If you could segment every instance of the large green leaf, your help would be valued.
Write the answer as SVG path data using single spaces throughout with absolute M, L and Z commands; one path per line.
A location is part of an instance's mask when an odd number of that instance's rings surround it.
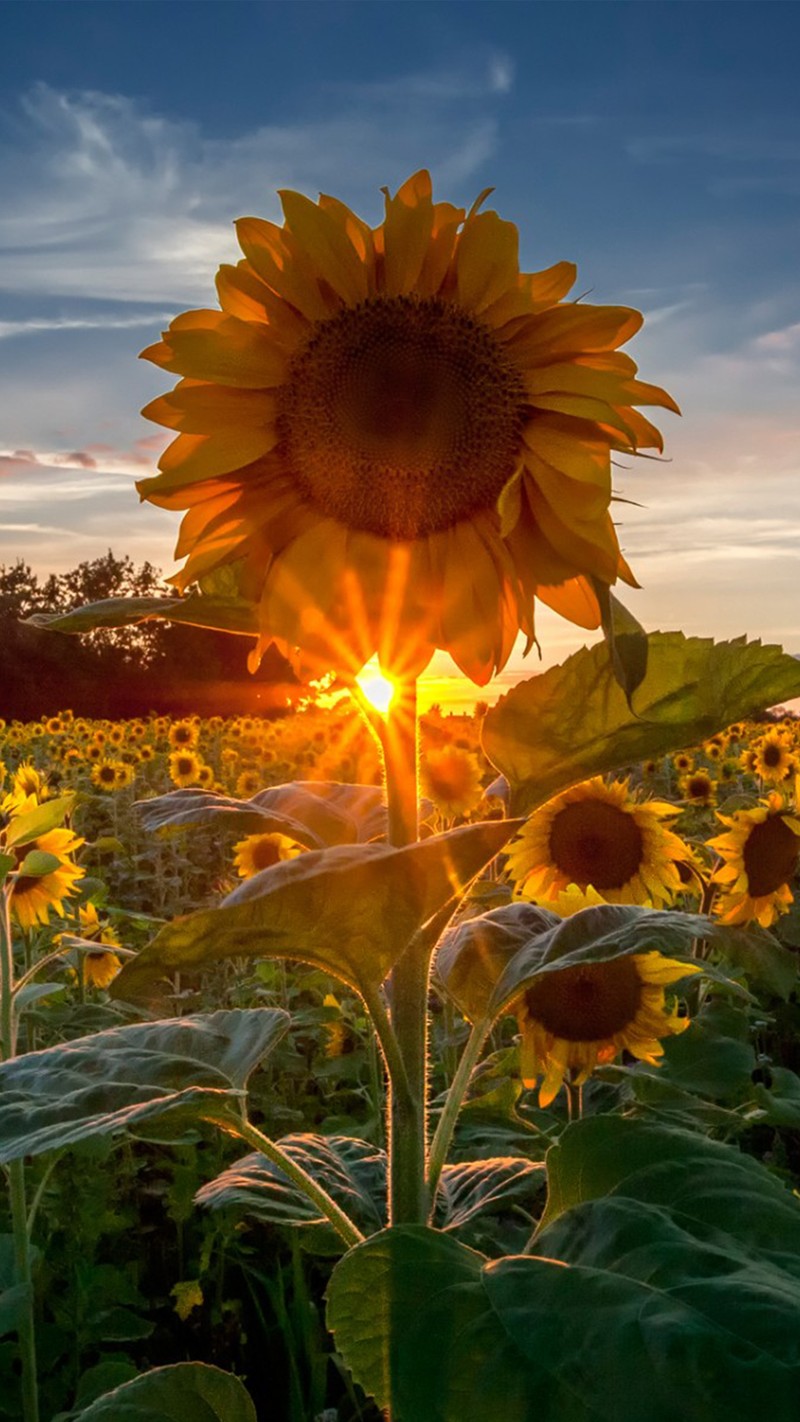
M 235 1376 L 205 1363 L 187 1362 L 153 1369 L 103 1395 L 74 1416 L 74 1422 L 257 1422 L 254 1405 L 242 1382 Z
M 119 628 L 153 619 L 171 621 L 238 634 L 254 636 L 259 632 L 258 608 L 243 598 L 205 595 L 191 592 L 188 596 L 177 598 L 143 597 L 121 597 L 102 600 L 64 613 L 37 613 L 26 619 L 29 624 L 41 629 L 73 634 L 81 634 L 100 628 Z
M 360 1139 L 340 1136 L 325 1137 L 309 1133 L 284 1136 L 278 1143 L 282 1151 L 321 1185 L 364 1233 L 373 1233 L 384 1226 L 386 1212 L 386 1156 L 382 1150 Z M 235 1208 L 259 1220 L 293 1226 L 321 1225 L 326 1222 L 307 1195 L 297 1187 L 281 1169 L 259 1153 L 253 1153 L 237 1161 L 196 1193 L 196 1203 L 214 1208 Z
M 516 903 L 455 926 L 444 935 L 437 956 L 437 973 L 463 1013 L 472 1021 L 493 1020 L 540 975 L 583 964 L 607 961 L 626 954 L 654 951 L 686 956 L 694 939 L 711 935 L 715 927 L 699 915 L 648 909 L 636 906 L 603 904 L 584 909 L 564 920 L 535 905 Z M 687 976 L 699 965 L 687 961 Z M 703 970 L 715 977 L 716 971 L 703 964 Z
M 141 820 L 147 830 L 174 829 L 206 824 L 244 834 L 280 832 L 315 850 L 330 845 L 371 841 L 386 831 L 386 812 L 380 787 L 342 784 L 334 782 L 291 782 L 261 791 L 247 801 L 196 789 L 177 790 L 138 804 Z
M 743 1249 L 760 1251 L 800 1277 L 800 1207 L 782 1183 L 754 1159 L 731 1146 L 712 1141 L 692 1131 L 613 1116 L 589 1118 L 568 1127 L 547 1155 L 549 1194 L 541 1229 L 546 1229 L 568 1210 L 611 1193 L 666 1208 L 679 1214 L 683 1227 L 706 1239 L 716 1234 L 731 1255 L 739 1251 L 738 1239 L 744 1240 Z
M 309 1133 L 285 1136 L 278 1143 L 282 1151 L 325 1189 L 365 1234 L 373 1234 L 386 1224 L 386 1155 L 382 1150 L 360 1139 L 340 1136 L 326 1137 Z M 517 1156 L 446 1165 L 441 1175 L 434 1214 L 438 1228 L 455 1233 L 475 1221 L 479 1216 L 523 1201 L 530 1204 L 539 1186 L 544 1166 Z M 214 1208 L 235 1208 L 259 1220 L 293 1226 L 318 1226 L 326 1222 L 308 1198 L 278 1167 L 257 1152 L 238 1160 L 196 1193 L 196 1203 Z
M 391 1408 L 392 1422 L 534 1422 L 543 1415 L 528 1381 L 519 1350 L 502 1334 L 489 1310 L 480 1279 L 484 1257 L 456 1241 L 452 1236 L 415 1225 L 385 1230 L 348 1253 L 335 1268 L 328 1289 L 328 1322 L 340 1353 L 358 1381 L 385 1408 Z
M 719 1417 L 751 1422 L 769 1397 L 770 1418 L 794 1422 L 800 1387 L 800 1209 L 787 1190 L 756 1162 L 689 1132 L 651 1127 L 613 1117 L 599 1117 L 569 1128 L 549 1158 L 563 1208 L 537 1241 L 538 1255 L 508 1257 L 489 1264 L 450 1236 L 411 1226 L 382 1232 L 350 1252 L 334 1270 L 329 1289 L 329 1322 L 340 1351 L 360 1382 L 398 1422 L 604 1422 L 708 1422 Z
M 632 712 L 618 683 L 605 644 L 579 650 L 563 664 L 514 687 L 485 715 L 482 731 L 484 749 L 492 762 L 509 780 L 513 813 L 527 813 L 559 791 L 587 777 L 698 742 L 731 723 L 784 700 L 800 696 L 800 662 L 777 647 L 739 639 L 721 644 L 705 638 L 688 638 L 678 632 L 656 632 L 648 636 L 647 673 L 632 697 Z
M 242 884 L 216 908 L 180 918 L 165 926 L 148 946 L 125 966 L 112 985 L 115 997 L 135 997 L 151 993 L 154 981 L 174 969 L 194 970 L 229 957 L 280 957 L 307 961 L 330 972 L 358 989 L 373 990 L 387 975 L 420 927 L 452 901 L 498 852 L 519 826 L 520 821 L 495 821 L 463 827 L 404 848 L 370 845 L 345 845 L 298 856 L 259 873 Z
M 249 1074 L 285 1033 L 291 1019 L 280 1009 L 222 1010 L 205 1015 L 114 1028 L 10 1060 L 0 1066 L 0 1090 L 3 1106 L 0 1116 L 0 1162 L 69 1145 L 92 1136 L 113 1133 L 142 1123 L 168 1111 L 188 1111 L 198 1117 L 222 1112 L 242 1096 Z

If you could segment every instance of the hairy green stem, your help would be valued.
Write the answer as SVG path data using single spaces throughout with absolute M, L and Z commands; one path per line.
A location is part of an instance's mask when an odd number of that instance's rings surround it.
M 8 1166 L 10 1208 L 15 1266 L 15 1283 L 26 1289 L 18 1329 L 21 1363 L 21 1385 L 24 1422 L 38 1422 L 39 1416 L 34 1317 L 34 1306 L 24 1169 L 23 1160 L 14 1160 Z M 16 1020 L 14 1010 L 14 967 L 10 912 L 10 892 L 7 887 L 0 895 L 0 1054 L 4 1061 L 14 1056 L 16 1048 Z
M 452 1139 L 454 1129 L 474 1069 L 478 1061 L 491 1025 L 487 1018 L 475 1023 L 465 1045 L 452 1082 L 447 1093 L 445 1104 L 440 1117 L 431 1147 L 428 1166 L 428 1179 L 431 1201 L 433 1202 L 441 1173 Z
M 331 1224 L 349 1248 L 364 1241 L 364 1236 L 349 1217 L 325 1190 L 300 1166 L 287 1155 L 280 1147 L 246 1119 L 229 1116 L 219 1117 L 209 1115 L 207 1119 L 222 1127 L 225 1131 L 237 1135 L 277 1166 L 306 1196 Z
M 414 938 L 390 974 L 388 989 L 392 1027 L 404 1065 L 408 1091 L 399 1092 L 392 1082 L 389 1105 L 389 1221 L 393 1224 L 424 1224 L 428 1216 L 428 1193 L 426 1179 L 427 1137 L 427 1083 L 429 942 L 423 933 Z M 383 740 L 388 818 L 388 840 L 394 847 L 403 847 L 414 843 L 418 838 L 417 715 L 416 679 L 400 683 L 387 718 Z

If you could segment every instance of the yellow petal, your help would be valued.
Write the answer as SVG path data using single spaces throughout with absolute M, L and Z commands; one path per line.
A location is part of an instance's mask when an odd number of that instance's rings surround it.
M 467 309 L 480 313 L 509 290 L 515 289 L 518 275 L 518 231 L 514 224 L 503 220 L 494 212 L 480 213 L 466 223 L 460 237 L 457 253 L 457 287 L 459 300 Z
M 347 304 L 356 305 L 367 297 L 367 276 L 365 268 L 347 234 L 329 211 L 318 206 L 302 194 L 288 190 L 279 190 L 287 225 L 293 235 L 311 259 L 319 274 Z

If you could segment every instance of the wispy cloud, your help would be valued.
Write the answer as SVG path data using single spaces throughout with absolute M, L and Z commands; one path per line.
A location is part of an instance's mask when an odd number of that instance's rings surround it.
M 44 332 L 69 332 L 81 330 L 120 330 L 142 328 L 153 329 L 159 320 L 167 324 L 172 318 L 172 313 L 158 313 L 154 315 L 153 312 L 134 317 L 120 317 L 105 315 L 78 318 L 64 317 L 43 318 L 35 317 L 16 320 L 0 320 L 0 339 L 7 339 L 18 336 Z
M 44 297 L 107 297 L 120 303 L 146 300 L 184 302 L 206 297 L 218 262 L 238 256 L 230 217 L 251 211 L 277 217 L 277 188 L 334 189 L 354 201 L 369 194 L 378 220 L 381 184 L 397 182 L 426 160 L 443 182 L 458 183 L 470 177 L 492 153 L 498 138 L 493 106 L 512 86 L 513 68 L 509 58 L 497 53 L 484 63 L 481 73 L 450 71 L 409 75 L 359 91 L 358 101 L 344 90 L 323 119 L 262 127 L 226 140 L 206 136 L 196 124 L 168 118 L 123 95 L 94 92 L 65 93 L 39 83 L 24 98 L 21 117 L 14 118 L 14 142 L 5 145 L 0 162 L 0 186 L 16 195 L 0 214 L 0 290 Z M 358 153 L 358 176 L 354 187 L 352 155 Z M 17 334 L 18 326 L 7 321 L 5 334 Z

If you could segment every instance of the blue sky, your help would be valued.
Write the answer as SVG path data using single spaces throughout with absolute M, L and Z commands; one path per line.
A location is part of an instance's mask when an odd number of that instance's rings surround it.
M 633 303 L 646 313 L 646 327 L 630 347 L 646 379 L 665 385 L 681 403 L 684 417 L 663 416 L 669 463 L 642 461 L 618 473 L 618 492 L 642 506 L 619 505 L 622 544 L 644 588 L 627 599 L 644 624 L 724 637 L 744 632 L 800 652 L 800 274 L 800 102 L 797 83 L 800 7 L 790 3 L 560 1 L 548 4 L 409 0 L 273 4 L 247 0 L 122 0 L 7 3 L 0 68 L 0 335 L 0 563 L 23 557 L 43 574 L 114 549 L 170 570 L 178 517 L 138 504 L 132 478 L 149 472 L 165 440 L 137 411 L 165 386 L 163 374 L 135 358 L 179 309 L 212 304 L 215 267 L 237 257 L 231 220 L 246 213 L 278 218 L 277 187 L 332 191 L 378 222 L 383 183 L 393 187 L 420 165 L 432 168 L 437 196 L 466 204 L 490 183 L 498 210 L 520 227 L 522 265 L 530 271 L 570 257 L 593 301 Z M 546 614 L 540 622 L 545 665 L 580 645 L 586 635 Z

